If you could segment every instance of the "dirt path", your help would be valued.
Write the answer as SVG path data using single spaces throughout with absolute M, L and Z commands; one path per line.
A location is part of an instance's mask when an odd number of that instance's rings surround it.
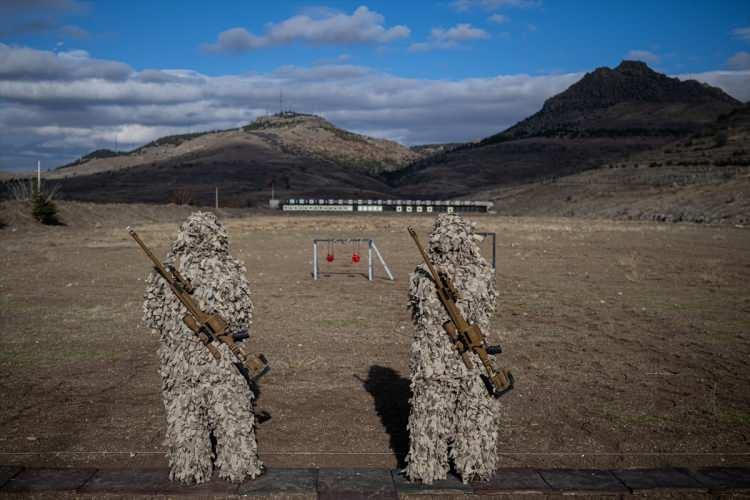
M 750 231 L 736 228 L 560 219 L 476 217 L 479 230 L 497 232 L 499 306 L 492 336 L 506 348 L 505 361 L 515 369 L 519 387 L 504 399 L 500 466 L 747 465 L 750 461 L 750 288 Z M 411 222 L 426 234 L 431 221 L 426 218 L 378 217 L 300 217 L 253 215 L 227 220 L 234 253 L 246 263 L 256 306 L 253 346 L 269 357 L 274 369 L 264 381 L 258 407 L 272 415 L 257 431 L 263 459 L 272 466 L 395 466 L 409 441 L 404 428 L 408 409 L 408 351 L 412 329 L 406 306 L 407 276 L 419 260 L 405 227 Z M 148 265 L 124 230 L 127 210 L 93 226 L 0 230 L 0 460 L 5 464 L 128 466 L 163 466 L 162 442 L 164 423 L 157 370 L 157 338 L 141 326 L 141 297 Z M 361 275 L 333 274 L 315 282 L 311 278 L 311 239 L 331 237 L 373 236 L 398 280 L 367 282 Z M 148 222 L 136 226 L 144 240 L 163 255 L 178 226 L 173 222 Z M 351 249 L 338 247 L 333 272 L 349 273 Z

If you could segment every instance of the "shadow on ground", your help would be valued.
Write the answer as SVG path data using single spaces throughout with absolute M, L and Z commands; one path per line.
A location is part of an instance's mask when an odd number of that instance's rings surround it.
M 409 412 L 409 400 L 411 395 L 409 379 L 400 376 L 398 372 L 388 367 L 374 365 L 369 368 L 367 380 L 356 377 L 362 382 L 365 389 L 373 396 L 376 412 L 390 438 L 390 445 L 395 454 L 400 468 L 405 466 L 405 460 L 409 446 L 409 439 L 407 427 Z

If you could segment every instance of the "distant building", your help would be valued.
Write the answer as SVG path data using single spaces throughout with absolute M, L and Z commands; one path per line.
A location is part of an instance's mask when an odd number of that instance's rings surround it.
M 355 212 L 378 213 L 388 212 L 408 214 L 453 213 L 464 213 L 468 212 L 483 213 L 491 212 L 494 203 L 486 201 L 456 200 L 386 200 L 370 199 L 366 200 L 340 199 L 324 199 L 290 198 L 280 204 L 282 210 L 289 212 Z

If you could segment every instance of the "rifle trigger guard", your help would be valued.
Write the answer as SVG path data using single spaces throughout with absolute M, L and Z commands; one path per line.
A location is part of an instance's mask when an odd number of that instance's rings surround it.
M 486 350 L 489 355 L 495 355 L 503 353 L 501 345 L 497 344 L 495 345 L 491 345 L 486 347 Z

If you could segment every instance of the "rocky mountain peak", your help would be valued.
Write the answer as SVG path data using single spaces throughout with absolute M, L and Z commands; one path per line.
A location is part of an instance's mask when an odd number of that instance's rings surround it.
M 646 75 L 658 75 L 658 73 L 654 71 L 645 63 L 641 61 L 631 60 L 624 60 L 613 70 L 615 71 L 624 74 L 643 76 Z
M 654 71 L 646 64 L 640 61 L 624 60 L 615 68 L 599 68 L 587 74 L 579 81 L 562 93 L 547 100 L 542 111 L 548 111 L 572 108 L 579 110 L 606 107 L 626 102 L 683 103 L 704 103 L 717 101 L 735 105 L 741 104 L 720 89 L 691 80 L 682 81 Z
M 289 126 L 308 125 L 316 126 L 325 125 L 332 125 L 322 117 L 315 115 L 290 111 L 285 111 L 276 114 L 260 117 L 250 124 L 243 128 L 247 130 L 268 128 L 291 127 Z
M 548 99 L 540 111 L 500 134 L 486 139 L 484 143 L 531 136 L 554 136 L 576 134 L 610 135 L 616 133 L 651 135 L 685 133 L 697 130 L 714 120 L 720 115 L 738 107 L 741 103 L 718 88 L 692 80 L 673 78 L 653 70 L 645 62 L 624 60 L 615 68 L 602 67 L 586 74 L 577 82 L 561 93 Z

